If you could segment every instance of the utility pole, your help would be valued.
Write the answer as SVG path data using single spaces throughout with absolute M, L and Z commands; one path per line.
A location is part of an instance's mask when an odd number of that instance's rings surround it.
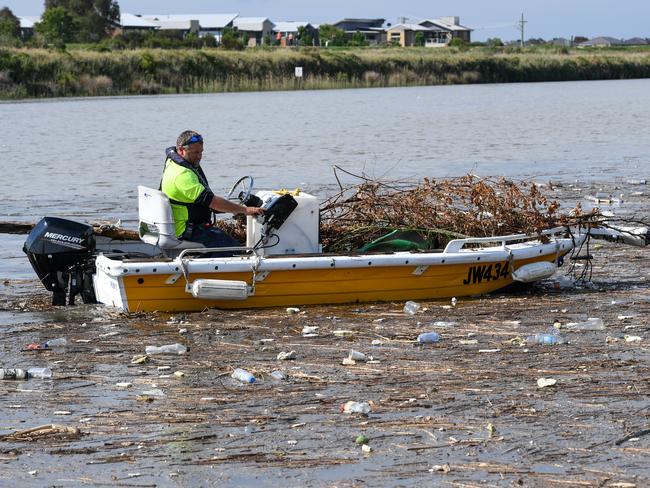
M 403 16 L 402 17 L 398 17 L 398 21 L 402 24 L 406 24 L 406 23 L 408 19 L 407 17 Z
M 521 16 L 521 20 L 518 22 L 518 26 L 520 30 L 521 36 L 521 37 L 520 45 L 522 49 L 524 46 L 524 28 L 527 21 L 524 20 L 524 15 L 522 12 Z

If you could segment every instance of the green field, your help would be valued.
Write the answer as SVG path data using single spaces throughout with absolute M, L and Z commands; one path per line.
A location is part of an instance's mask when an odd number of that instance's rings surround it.
M 213 48 L 165 50 L 145 49 L 99 52 L 83 48 L 70 48 L 66 51 L 26 48 L 0 48 L 0 99 L 48 97 L 119 95 L 339 88 L 557 81 L 646 78 L 650 76 L 650 48 L 570 49 L 565 48 L 497 49 L 479 48 L 463 49 L 390 48 L 294 49 L 249 49 L 242 51 L 229 51 Z M 304 78 L 299 79 L 294 76 L 296 66 L 303 67 Z

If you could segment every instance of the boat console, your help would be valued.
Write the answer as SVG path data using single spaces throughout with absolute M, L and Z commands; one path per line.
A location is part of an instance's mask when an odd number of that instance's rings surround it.
M 277 255 L 312 254 L 322 252 L 322 247 L 319 241 L 319 212 L 318 199 L 314 196 L 296 190 L 290 193 L 286 192 L 260 191 L 255 194 L 260 199 L 265 210 L 265 216 L 260 218 L 247 217 L 247 233 L 246 246 L 255 248 L 258 255 L 266 256 Z

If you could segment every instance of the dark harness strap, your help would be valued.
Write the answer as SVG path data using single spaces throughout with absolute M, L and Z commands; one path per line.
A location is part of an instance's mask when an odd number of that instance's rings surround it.
M 163 176 L 167 165 L 167 161 L 169 160 L 193 172 L 203 186 L 204 190 L 195 202 L 182 202 L 168 197 L 171 204 L 186 207 L 188 210 L 188 224 L 210 223 L 212 219 L 212 211 L 209 207 L 209 202 L 213 199 L 213 194 L 209 187 L 206 176 L 200 166 L 196 167 L 184 159 L 176 152 L 176 148 L 173 146 L 166 149 L 166 157 L 163 170 Z M 162 177 L 159 184 L 159 191 L 162 191 Z
M 166 149 L 166 158 L 164 162 L 163 175 L 167 164 L 167 160 L 170 159 L 175 163 L 193 172 L 198 178 L 200 182 L 205 188 L 209 190 L 209 185 L 205 175 L 200 167 L 196 167 L 189 163 L 176 152 L 175 147 L 170 147 Z M 182 202 L 168 197 L 170 202 L 170 203 L 187 207 L 194 205 L 194 202 Z M 162 177 L 159 184 L 159 191 L 162 191 Z

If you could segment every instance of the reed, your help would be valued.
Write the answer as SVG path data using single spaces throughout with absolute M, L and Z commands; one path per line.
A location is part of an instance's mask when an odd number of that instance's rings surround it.
M 243 51 L 227 51 L 213 48 L 173 50 L 144 49 L 102 52 L 80 49 L 61 51 L 38 49 L 2 48 L 0 52 L 0 98 L 48 97 L 277 90 L 434 85 L 447 84 L 529 82 L 644 78 L 650 77 L 650 50 L 532 50 L 521 52 L 506 50 L 476 49 L 471 50 L 410 48 L 358 49 L 251 49 Z M 295 66 L 303 66 L 304 77 L 299 79 L 294 76 Z

